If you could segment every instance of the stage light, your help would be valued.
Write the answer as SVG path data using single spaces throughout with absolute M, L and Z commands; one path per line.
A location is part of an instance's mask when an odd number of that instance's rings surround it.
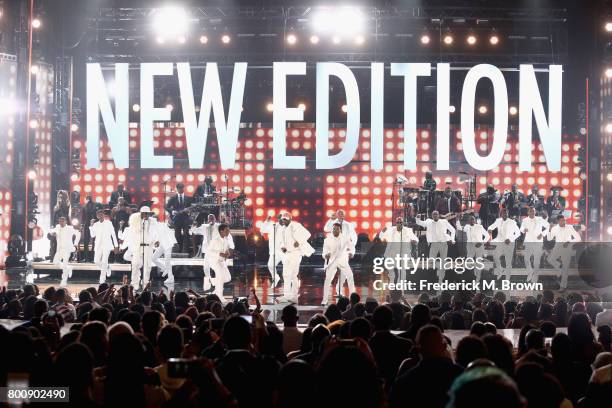
M 454 105 L 450 105 L 449 107 L 449 111 L 450 113 L 454 113 L 456 111 L 456 107 Z
M 71 125 L 71 130 L 72 132 L 76 132 L 80 129 L 79 128 L 78 124 L 74 123 L 72 124 Z
M 421 44 L 426 45 L 430 43 L 430 39 L 429 35 L 425 34 L 421 36 L 420 40 Z
M 453 39 L 452 35 L 448 34 L 444 36 L 443 41 L 446 45 L 451 45 L 453 43 Z
M 140 105 L 138 104 L 134 104 L 132 107 L 133 111 L 135 112 L 139 112 L 140 110 Z
M 344 103 L 341 107 L 341 111 L 345 113 L 347 113 L 347 105 L 345 104 Z
M 612 122 L 610 122 L 605 125 L 605 131 L 608 133 L 612 133 Z
M 188 29 L 189 19 L 186 11 L 182 7 L 172 6 L 168 6 L 153 10 L 153 16 L 152 27 L 158 38 L 169 39 L 175 39 L 185 35 Z
M 199 40 L 201 44 L 207 44 L 208 42 L 208 37 L 204 35 L 202 35 Z
M 0 98 L 0 115 L 11 115 L 15 113 L 17 111 L 15 103 L 11 100 L 10 99 Z
M 612 32 L 612 22 L 606 22 L 605 26 L 605 30 L 608 32 Z
M 471 34 L 470 36 L 469 34 L 466 40 L 469 46 L 470 45 L 475 45 L 477 41 L 477 39 L 475 35 Z
M 333 44 L 340 44 L 341 40 L 342 39 L 338 36 L 334 36 L 332 39 Z
M 305 103 L 299 103 L 297 107 L 301 110 L 304 111 L 306 110 L 306 106 Z
M 36 75 L 39 71 L 39 67 L 36 65 L 32 65 L 30 69 L 31 74 L 32 74 Z
M 479 106 L 478 110 L 480 114 L 486 114 L 487 112 L 487 107 L 484 105 L 480 105 L 482 106 Z
M 344 7 L 321 8 L 313 13 L 312 21 L 312 25 L 315 32 L 320 33 L 327 33 L 345 36 L 362 33 L 365 25 L 365 19 L 363 14 L 357 7 L 343 6 Z
M 34 18 L 31 24 L 34 29 L 36 29 L 40 28 L 42 24 L 40 19 L 38 18 Z
M 222 43 L 227 44 L 229 44 L 231 40 L 231 37 L 228 35 L 226 34 L 221 37 L 221 39 Z
M 608 78 L 612 78 L 612 68 L 607 68 L 605 71 L 605 76 Z
M 607 181 L 612 182 L 612 173 L 608 173 L 606 177 Z
M 295 45 L 297 42 L 297 38 L 295 34 L 289 34 L 286 39 L 287 43 L 290 45 Z
M 312 35 L 310 38 L 310 42 L 313 44 L 318 44 L 319 42 L 319 37 L 315 35 Z
M 33 180 L 36 179 L 37 175 L 37 172 L 33 169 L 32 169 L 28 171 L 27 176 L 29 180 Z
M 29 125 L 31 129 L 37 129 L 39 125 L 38 121 L 36 119 L 32 119 L 31 121 L 30 119 Z
M 612 235 L 612 226 L 607 228 L 607 233 L 610 235 Z
M 273 104 L 272 103 L 268 103 L 266 106 L 266 108 L 268 112 L 272 112 L 274 107 L 273 108 Z
M 178 42 L 181 44 L 185 44 L 186 42 L 186 37 L 184 36 L 179 36 L 178 38 Z
M 509 110 L 509 114 L 513 116 L 517 114 L 518 113 L 518 109 L 514 106 L 510 106 Z
M 165 42 L 165 41 L 164 37 L 160 36 L 159 36 L 156 38 L 156 42 L 159 44 L 164 44 Z
M 365 40 L 365 39 L 362 35 L 358 35 L 355 39 L 355 44 L 360 45 L 364 44 Z
M 171 112 L 173 111 L 173 105 L 169 103 L 167 104 L 166 104 L 165 108 Z
M 496 34 L 490 36 L 489 41 L 491 45 L 497 45 L 499 42 L 499 38 Z

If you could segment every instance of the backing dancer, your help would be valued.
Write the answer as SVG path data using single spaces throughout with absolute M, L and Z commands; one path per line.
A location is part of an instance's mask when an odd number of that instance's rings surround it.
M 505 209 L 500 209 L 500 216 L 493 224 L 488 227 L 489 232 L 497 230 L 497 237 L 490 242 L 496 243 L 493 255 L 496 265 L 495 275 L 499 278 L 505 274 L 508 281 L 511 275 L 513 257 L 516 239 L 520 236 L 520 232 L 515 220 L 508 218 L 508 211 Z M 504 257 L 505 263 L 505 267 L 502 267 L 501 258 Z
M 475 259 L 480 258 L 484 258 L 484 245 L 490 236 L 481 224 L 477 224 L 474 216 L 470 216 L 469 218 L 468 225 L 462 226 L 459 220 L 457 226 L 457 230 L 465 232 L 467 237 L 466 254 L 466 258 L 470 258 Z M 482 274 L 482 270 L 477 268 L 474 269 L 475 276 L 477 281 L 480 281 Z
M 218 227 L 218 233 L 210 242 L 208 246 L 206 256 L 209 260 L 210 267 L 211 267 L 215 274 L 213 282 L 214 286 L 214 294 L 216 294 L 222 302 L 224 301 L 223 292 L 223 285 L 231 280 L 231 275 L 227 265 L 227 259 L 231 257 L 232 251 L 229 247 L 227 238 L 230 232 L 229 227 L 225 224 L 220 224 Z
M 434 258 L 438 257 L 442 259 L 437 270 L 437 275 L 439 283 L 442 283 L 445 275 L 445 271 L 443 267 L 444 260 L 447 256 L 448 248 L 448 244 L 454 244 L 455 233 L 455 229 L 446 219 L 440 219 L 438 211 L 432 211 L 432 218 L 423 220 L 417 218 L 416 223 L 420 226 L 426 229 L 426 238 L 429 245 L 429 258 Z
M 397 217 L 395 226 L 390 228 L 386 227 L 379 233 L 379 238 L 386 243 L 385 253 L 384 254 L 385 258 L 394 258 L 398 255 L 402 258 L 404 254 L 411 258 L 412 252 L 412 245 L 418 245 L 418 238 L 410 227 L 405 227 L 404 222 L 402 217 Z M 406 270 L 408 266 L 403 261 L 397 265 L 399 281 L 402 281 L 406 279 Z M 394 283 L 396 278 L 395 273 L 395 268 L 388 270 L 390 282 Z
M 521 233 L 525 234 L 524 241 L 524 245 L 525 249 L 523 255 L 525 266 L 528 272 L 527 281 L 538 282 L 538 271 L 540 266 L 543 249 L 543 238 L 549 228 L 549 223 L 541 217 L 536 217 L 536 211 L 534 207 L 530 207 L 528 211 L 528 216 L 522 220 L 520 231 Z M 533 256 L 533 265 L 531 260 Z
M 69 265 L 69 261 L 72 253 L 76 251 L 80 239 L 81 233 L 72 226 L 67 224 L 67 218 L 61 215 L 58 219 L 58 224 L 48 232 L 55 238 L 57 245 L 55 254 L 52 263 L 58 265 L 62 270 L 62 276 L 60 286 L 64 287 L 67 285 L 67 281 L 72 275 L 72 269 Z
M 281 237 L 281 251 L 283 254 L 283 274 L 284 286 L 283 295 L 277 300 L 280 302 L 286 302 L 297 303 L 299 294 L 299 280 L 298 275 L 301 262 L 303 256 L 309 257 L 316 251 L 307 241 L 312 234 L 298 222 L 292 221 L 290 213 L 284 213 L 281 218 L 281 221 L 284 226 Z
M 269 258 L 267 264 L 267 266 L 272 278 L 274 287 L 280 283 L 280 277 L 277 271 L 278 264 L 282 262 L 283 253 L 281 250 L 282 236 L 284 227 L 280 221 L 277 223 L 273 221 L 271 216 L 268 216 L 261 226 L 260 231 L 263 234 L 267 234 L 268 238 L 269 252 Z
M 331 282 L 336 274 L 336 270 L 340 270 L 340 274 L 338 278 L 339 285 L 339 295 L 346 279 L 350 293 L 355 292 L 355 287 L 353 273 L 349 265 L 349 259 L 353 257 L 355 249 L 349 237 L 341 232 L 342 227 L 340 223 L 335 223 L 331 233 L 325 239 L 323 245 L 322 256 L 325 261 L 325 278 L 321 305 L 327 305 L 329 299 Z
M 548 241 L 555 240 L 555 245 L 548 258 L 548 262 L 554 267 L 560 270 L 561 279 L 560 286 L 561 289 L 566 289 L 568 281 L 568 271 L 571 259 L 574 252 L 570 245 L 575 242 L 580 242 L 581 238 L 577 231 L 571 226 L 566 224 L 566 220 L 563 215 L 559 215 L 557 218 L 558 225 L 550 225 L 550 230 L 547 236 Z
M 212 281 L 210 273 L 211 265 L 206 255 L 208 246 L 213 239 L 219 236 L 219 226 L 223 223 L 218 223 L 214 214 L 208 214 L 206 223 L 199 226 L 193 229 L 191 233 L 198 235 L 203 235 L 200 253 L 205 258 L 203 268 L 204 272 L 203 287 L 203 291 L 209 291 L 212 286 Z M 232 251 L 235 247 L 232 235 L 228 232 L 225 238 L 228 246 Z M 229 225 L 228 230 L 229 232 Z
M 156 265 L 162 273 L 162 277 L 166 275 L 165 284 L 170 284 L 174 283 L 174 277 L 172 269 L 172 250 L 175 244 L 177 243 L 174 231 L 167 222 L 158 222 L 156 224 L 158 230 L 157 234 L 159 242 L 159 246 L 155 250 L 152 256 L 152 263 Z M 163 255 L 165 261 L 160 260 Z
M 110 210 L 98 210 L 96 215 L 99 218 L 91 220 L 91 225 L 89 228 L 91 238 L 95 239 L 94 244 L 94 262 L 100 269 L 99 284 L 105 283 L 107 277 L 111 277 L 111 269 L 109 265 L 109 258 L 111 250 L 117 253 L 119 245 L 113 224 L 112 225 Z
M 351 241 L 354 247 L 357 243 L 357 235 L 354 228 L 353 224 L 345 219 L 345 214 L 344 210 L 339 210 L 332 214 L 330 218 L 326 223 L 323 229 L 325 233 L 331 233 L 333 228 L 335 224 L 341 224 L 341 233 L 348 237 Z
M 143 206 L 138 213 L 132 214 L 129 221 L 129 231 L 126 239 L 128 242 L 128 251 L 131 255 L 131 283 L 136 290 L 140 287 L 141 277 L 141 267 L 142 269 L 142 279 L 143 287 L 146 286 L 150 279 L 150 274 L 152 265 L 153 247 L 158 245 L 158 230 L 155 220 L 150 217 L 151 213 L 151 209 L 147 206 Z

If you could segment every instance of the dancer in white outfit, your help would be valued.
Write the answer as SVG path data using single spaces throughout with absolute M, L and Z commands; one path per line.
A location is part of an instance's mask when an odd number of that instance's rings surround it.
M 260 233 L 268 235 L 269 255 L 267 266 L 272 278 L 274 287 L 280 283 L 280 277 L 277 271 L 278 264 L 282 262 L 283 253 L 281 249 L 282 236 L 284 227 L 281 223 L 272 221 L 272 217 L 268 216 L 261 226 Z
M 568 281 L 568 271 L 570 264 L 571 258 L 574 254 L 573 245 L 571 243 L 580 242 L 581 238 L 579 234 L 574 228 L 573 226 L 567 225 L 564 215 L 560 215 L 557 217 L 558 225 L 550 226 L 550 230 L 547 236 L 548 241 L 555 240 L 555 245 L 548 258 L 548 262 L 554 267 L 560 270 L 560 276 L 561 280 L 560 285 L 560 289 L 566 289 Z
M 326 305 L 329 300 L 331 282 L 336 274 L 337 269 L 340 271 L 339 280 L 340 293 L 346 279 L 350 293 L 355 292 L 355 287 L 353 273 L 349 265 L 349 259 L 354 256 L 354 247 L 349 237 L 341 233 L 341 224 L 338 223 L 333 226 L 332 231 L 324 240 L 322 255 L 325 261 L 325 271 L 326 275 L 324 283 L 322 305 Z
M 530 207 L 528 211 L 528 217 L 522 220 L 520 231 L 521 233 L 525 234 L 524 241 L 524 251 L 523 256 L 526 269 L 528 273 L 527 281 L 538 282 L 538 273 L 540 266 L 541 258 L 543 250 L 543 238 L 550 226 L 548 222 L 542 218 L 535 216 L 535 208 Z M 531 260 L 533 256 L 533 265 Z
M 307 241 L 311 235 L 309 231 L 296 221 L 292 221 L 290 213 L 284 213 L 281 220 L 285 227 L 282 232 L 281 250 L 283 254 L 283 271 L 284 291 L 283 295 L 277 300 L 280 302 L 286 302 L 297 303 L 299 294 L 299 279 L 298 277 L 300 264 L 303 256 L 310 257 L 315 251 Z
M 227 265 L 227 259 L 231 257 L 232 251 L 228 244 L 227 237 L 229 233 L 229 227 L 225 224 L 220 224 L 218 227 L 218 236 L 214 237 L 209 243 L 207 250 L 206 256 L 209 260 L 210 266 L 216 275 L 213 280 L 214 288 L 214 293 L 218 296 L 221 301 L 224 301 L 223 292 L 223 285 L 231 280 L 231 275 Z
M 506 209 L 500 209 L 500 218 L 497 218 L 495 222 L 487 228 L 489 232 L 497 229 L 497 234 L 496 238 L 491 240 L 492 236 L 490 234 L 490 241 L 495 243 L 495 249 L 493 254 L 496 264 L 495 274 L 497 278 L 499 278 L 505 275 L 507 280 L 511 278 L 513 256 L 514 252 L 516 239 L 520 236 L 520 232 L 515 220 L 508 218 L 508 213 Z M 502 267 L 501 258 L 504 257 L 505 265 L 506 266 Z
M 62 270 L 62 276 L 60 286 L 64 287 L 67 285 L 67 281 L 72 275 L 72 269 L 69 265 L 69 261 L 72 253 L 76 251 L 81 235 L 79 231 L 75 229 L 70 225 L 67 225 L 67 221 L 65 217 L 60 217 L 56 226 L 49 231 L 50 234 L 55 235 L 57 244 L 57 248 L 52 263 L 58 265 Z
M 447 256 L 449 244 L 454 244 L 455 238 L 455 228 L 446 220 L 439 217 L 439 211 L 433 211 L 430 219 L 422 220 L 418 218 L 416 219 L 416 223 L 422 227 L 426 228 L 426 238 L 429 245 L 429 258 L 434 258 L 438 257 L 443 261 L 435 264 L 439 265 L 436 271 L 439 283 L 440 281 L 441 284 L 445 276 L 445 271 L 443 267 L 444 260 Z
M 214 214 L 209 214 L 207 218 L 207 222 L 199 226 L 192 229 L 192 234 L 203 235 L 200 253 L 205 259 L 203 267 L 204 272 L 203 287 L 203 291 L 209 291 L 212 286 L 210 271 L 211 268 L 209 259 L 206 256 L 208 246 L 213 239 L 219 236 L 219 227 L 221 223 L 216 222 L 216 218 Z M 233 238 L 228 228 L 228 233 L 225 239 L 229 248 L 234 251 L 235 247 Z
M 477 224 L 474 216 L 470 216 L 468 225 L 462 226 L 459 220 L 457 226 L 457 230 L 465 232 L 467 237 L 466 254 L 466 258 L 470 258 L 475 259 L 480 258 L 484 258 L 485 255 L 484 250 L 484 245 L 488 240 L 489 236 L 487 232 L 481 224 Z M 482 270 L 478 268 L 474 268 L 475 276 L 477 281 L 480 281 L 482 274 Z
M 113 224 L 110 219 L 110 211 L 106 212 L 102 210 L 98 210 L 97 213 L 98 219 L 93 221 L 90 227 L 90 236 L 95 239 L 94 246 L 94 262 L 100 269 L 99 283 L 101 284 L 105 282 L 107 277 L 111 277 L 111 269 L 109 263 L 109 256 L 111 251 L 117 252 L 119 245 Z
M 405 255 L 412 257 L 412 251 L 413 245 L 418 245 L 418 238 L 410 227 L 404 227 L 403 217 L 397 217 L 395 227 L 384 227 L 379 236 L 379 238 L 386 243 L 385 253 L 384 254 L 385 258 L 394 258 L 399 254 L 401 258 Z M 400 282 L 406 280 L 406 268 L 409 266 L 402 262 L 398 265 L 398 276 Z M 390 282 L 394 283 L 396 277 L 395 272 L 395 268 L 388 270 Z
M 143 288 L 149 282 L 154 248 L 159 244 L 158 239 L 158 229 L 155 218 L 150 217 L 151 211 L 148 206 L 143 206 L 139 213 L 135 213 L 130 216 L 129 223 L 129 234 L 126 238 L 128 241 L 128 251 L 131 255 L 131 283 L 136 290 L 140 287 L 141 277 L 141 267 L 142 269 L 142 282 Z
M 159 246 L 155 250 L 152 257 L 153 264 L 157 266 L 162 273 L 162 277 L 166 276 L 164 283 L 169 284 L 174 283 L 174 277 L 172 269 L 172 250 L 177 241 L 175 235 L 175 231 L 169 226 L 167 222 L 158 222 L 156 224 L 158 229 L 157 234 L 159 242 Z M 162 256 L 164 257 L 164 262 L 160 261 Z
M 341 233 L 347 237 L 352 243 L 353 247 L 355 247 L 357 243 L 357 235 L 353 224 L 345 219 L 345 214 L 344 210 L 339 210 L 333 213 L 326 223 L 323 229 L 325 233 L 331 233 L 335 224 L 341 224 Z

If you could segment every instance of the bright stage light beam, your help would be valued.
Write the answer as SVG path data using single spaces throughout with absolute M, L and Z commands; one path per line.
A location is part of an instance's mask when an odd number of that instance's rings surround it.
M 443 41 L 446 45 L 451 45 L 453 43 L 453 39 L 452 35 L 448 34 L 444 36 Z
M 317 33 L 321 33 L 334 34 L 344 36 L 348 36 L 363 33 L 365 26 L 365 17 L 359 8 L 350 6 L 345 6 L 341 7 L 322 8 L 314 12 L 312 19 L 312 24 L 313 30 Z
M 297 42 L 297 38 L 295 34 L 289 34 L 286 39 L 287 43 L 287 44 L 291 45 L 295 45 Z
M 469 46 L 470 45 L 475 45 L 477 41 L 477 39 L 475 35 L 469 35 L 466 40 Z
M 430 39 L 429 35 L 425 34 L 421 36 L 420 40 L 421 44 L 426 45 L 430 43 Z
M 42 24 L 40 19 L 38 18 L 34 18 L 32 21 L 31 26 L 32 24 L 32 28 L 36 29 L 40 28 Z
M 186 11 L 182 7 L 172 6 L 167 6 L 153 10 L 152 28 L 157 35 L 158 43 L 160 38 L 177 39 L 187 33 L 189 26 L 189 18 Z
M 490 44 L 493 45 L 497 45 L 499 42 L 499 37 L 496 35 L 492 35 L 489 39 Z
M 225 44 L 229 44 L 231 40 L 231 37 L 228 35 L 226 34 L 221 37 L 221 40 L 224 45 Z

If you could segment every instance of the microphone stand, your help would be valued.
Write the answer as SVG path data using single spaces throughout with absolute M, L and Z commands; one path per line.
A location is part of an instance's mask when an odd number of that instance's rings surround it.
M 272 274 L 273 288 L 272 286 L 273 312 L 273 320 L 276 324 L 277 311 L 276 306 L 276 278 L 277 274 L 276 255 L 277 248 L 276 245 L 276 238 L 277 240 L 276 233 L 277 223 L 273 221 L 273 242 L 270 244 L 273 245 L 273 254 L 272 252 L 273 268 L 274 270 Z
M 145 253 L 144 255 L 145 249 L 145 244 L 144 240 L 145 232 L 144 234 L 145 225 L 145 221 L 147 220 L 142 220 L 141 227 L 141 238 L 142 266 L 142 276 L 144 276 L 145 268 Z M 140 278 L 139 281 L 140 283 Z

